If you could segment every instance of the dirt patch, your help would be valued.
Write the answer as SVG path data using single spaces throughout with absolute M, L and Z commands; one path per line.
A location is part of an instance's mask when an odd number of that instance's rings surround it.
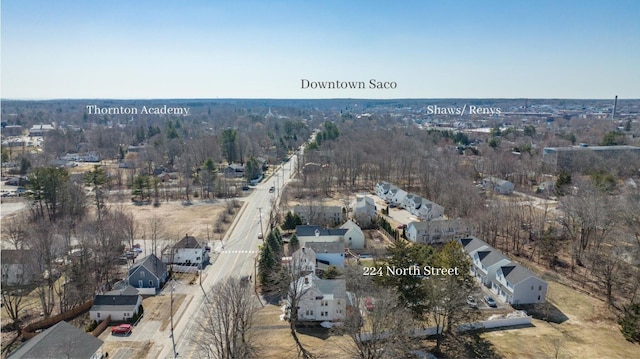
M 117 356 L 125 358 L 146 358 L 153 343 L 150 341 L 141 342 L 135 341 L 112 341 L 110 342 L 105 342 L 103 346 L 103 352 L 109 354 L 109 357 L 115 357 Z
M 150 297 L 143 300 L 145 320 L 154 320 L 161 321 L 160 331 L 163 331 L 170 324 L 170 315 L 168 315 L 168 310 L 171 306 L 171 297 L 168 295 L 163 295 L 161 296 Z M 173 294 L 173 314 L 175 316 L 178 309 L 187 296 L 184 294 Z

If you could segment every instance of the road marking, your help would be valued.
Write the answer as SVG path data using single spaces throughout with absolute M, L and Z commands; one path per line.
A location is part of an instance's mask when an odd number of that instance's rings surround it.
M 229 250 L 226 250 L 221 252 L 221 253 L 232 254 L 254 254 L 259 252 L 256 250 L 235 250 L 231 251 Z

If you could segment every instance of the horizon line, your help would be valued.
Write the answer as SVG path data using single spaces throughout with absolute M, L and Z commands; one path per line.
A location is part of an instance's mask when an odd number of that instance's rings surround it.
M 342 98 L 283 98 L 239 97 L 217 98 L 194 97 L 194 98 L 133 98 L 110 98 L 106 97 L 102 98 L 0 98 L 0 101 L 96 101 L 147 101 L 176 100 L 193 101 L 240 100 L 277 100 L 300 101 L 310 100 L 317 101 L 331 101 L 342 100 L 365 101 L 399 101 L 422 100 L 584 100 L 593 101 L 614 100 L 616 96 L 609 98 L 593 98 L 533 97 L 429 97 L 431 98 L 423 97 L 383 98 L 352 98 L 348 97 Z M 640 100 L 640 98 L 623 98 L 617 97 L 618 101 Z

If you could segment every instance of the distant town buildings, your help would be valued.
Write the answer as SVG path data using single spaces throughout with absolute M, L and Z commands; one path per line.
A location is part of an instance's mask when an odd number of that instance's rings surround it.
M 582 146 L 560 147 L 550 147 L 544 148 L 542 161 L 551 170 L 555 172 L 572 172 L 587 173 L 596 170 L 604 169 L 618 171 L 633 167 L 637 170 L 640 165 L 640 147 L 623 145 L 619 146 L 592 146 L 580 145 Z

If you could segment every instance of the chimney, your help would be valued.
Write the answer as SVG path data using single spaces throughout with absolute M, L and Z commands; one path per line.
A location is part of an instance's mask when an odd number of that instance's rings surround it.
M 614 120 L 617 107 L 617 101 L 618 97 L 616 94 L 614 101 L 614 105 L 613 110 L 611 115 L 611 119 Z

